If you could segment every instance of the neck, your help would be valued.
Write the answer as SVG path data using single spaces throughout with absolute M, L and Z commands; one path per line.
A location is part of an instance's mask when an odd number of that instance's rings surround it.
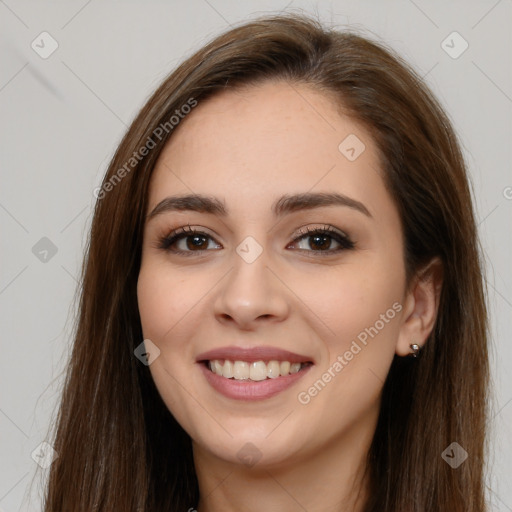
M 200 498 L 197 512 L 231 512 L 243 510 L 247 512 L 294 512 L 301 510 L 312 512 L 361 512 L 368 496 L 368 477 L 365 473 L 366 465 L 366 458 L 374 433 L 375 423 L 366 421 L 364 425 L 358 424 L 354 425 L 350 432 L 344 432 L 342 436 L 308 453 L 304 451 L 296 455 L 294 461 L 278 464 L 256 465 L 249 467 L 221 459 L 194 443 L 194 458 L 199 486 Z

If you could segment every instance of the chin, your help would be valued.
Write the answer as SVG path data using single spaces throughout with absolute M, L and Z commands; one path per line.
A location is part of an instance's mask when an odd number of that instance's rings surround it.
M 233 437 L 228 439 L 224 438 L 220 443 L 218 439 L 214 440 L 203 439 L 200 444 L 206 451 L 210 452 L 213 456 L 231 464 L 262 469 L 294 462 L 299 456 L 297 448 L 303 446 L 305 440 L 292 437 L 288 427 L 281 435 L 271 430 L 277 426 L 275 421 L 271 428 L 258 430 L 253 427 L 241 428 Z

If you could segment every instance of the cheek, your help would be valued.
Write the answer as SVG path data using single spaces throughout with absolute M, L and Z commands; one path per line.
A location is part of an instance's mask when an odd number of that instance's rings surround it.
M 301 390 L 305 392 L 304 400 L 311 399 L 315 414 L 320 414 L 320 409 L 328 403 L 337 405 L 330 414 L 325 412 L 336 424 L 337 410 L 344 410 L 349 416 L 360 414 L 366 407 L 376 402 L 394 356 L 399 331 L 402 294 L 403 274 L 401 267 L 391 263 L 392 259 L 383 257 L 379 260 L 368 255 L 368 259 L 362 258 L 356 263 L 340 267 L 333 274 L 332 269 L 322 277 L 318 274 L 302 282 L 301 295 L 308 298 L 307 305 L 322 320 L 316 322 L 319 329 L 315 329 L 325 350 L 318 368 Z
M 187 389 L 191 388 L 190 377 L 190 366 L 194 358 L 189 343 L 190 325 L 198 322 L 198 308 L 194 308 L 204 294 L 204 289 L 199 287 L 199 280 L 185 279 L 176 271 L 170 272 L 168 268 L 163 268 L 156 260 L 141 267 L 137 285 L 138 304 L 144 339 L 149 339 L 156 344 L 160 351 L 159 355 L 149 367 L 154 382 L 166 406 L 181 424 L 187 423 L 187 419 L 194 414 L 193 406 L 195 402 L 189 400 Z
M 317 319 L 318 334 L 332 350 L 340 350 L 361 332 L 379 322 L 377 327 L 381 327 L 381 315 L 386 315 L 385 320 L 396 319 L 396 311 L 391 306 L 402 299 L 402 273 L 400 268 L 387 266 L 384 261 L 380 263 L 374 260 L 370 263 L 362 260 L 359 262 L 315 272 L 295 280 L 294 291 L 308 309 L 313 312 Z M 388 334 L 396 333 L 397 321 L 387 321 L 381 335 L 386 330 Z M 392 308 L 388 315 L 385 313 Z
M 137 297 L 139 310 L 144 337 L 157 341 L 162 342 L 166 334 L 187 312 L 187 290 L 190 290 L 190 283 L 184 288 L 183 279 L 176 275 L 171 274 L 155 264 L 142 266 L 139 275 L 137 286 Z

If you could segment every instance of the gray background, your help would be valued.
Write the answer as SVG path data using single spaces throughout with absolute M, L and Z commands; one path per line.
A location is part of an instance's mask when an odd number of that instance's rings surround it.
M 94 202 L 93 189 L 98 186 L 114 151 L 127 126 L 156 85 L 181 61 L 209 39 L 233 24 L 270 11 L 303 9 L 318 14 L 327 24 L 349 25 L 396 48 L 422 74 L 445 106 L 461 139 L 474 185 L 477 216 L 486 259 L 492 331 L 491 359 L 494 387 L 491 424 L 492 442 L 488 481 L 491 510 L 512 511 L 511 465 L 512 455 L 511 317 L 512 303 L 512 276 L 511 272 L 512 232 L 511 120 L 512 116 L 512 1 L 377 1 L 256 1 L 238 2 L 225 0 L 159 1 L 34 1 L 0 0 L 1 67 L 0 71 L 1 153 L 0 223 L 1 229 L 0 299 L 2 343 L 0 361 L 0 511 L 40 510 L 39 489 L 48 471 L 40 468 L 30 455 L 48 436 L 48 428 L 58 400 L 69 350 L 77 279 Z M 455 59 L 441 43 L 455 30 L 470 44 L 467 50 Z M 45 30 L 58 42 L 58 49 L 45 60 L 31 48 L 33 40 L 48 52 L 51 40 L 37 37 Z M 454 53 L 462 48 L 460 39 L 447 39 Z M 42 237 L 50 239 L 57 252 L 43 253 L 49 242 Z M 27 499 L 32 481 L 32 500 Z

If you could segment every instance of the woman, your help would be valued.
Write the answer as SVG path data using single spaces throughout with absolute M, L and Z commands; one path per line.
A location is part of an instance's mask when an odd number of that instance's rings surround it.
M 324 29 L 318 22 L 296 15 L 277 15 L 246 23 L 216 38 L 176 69 L 147 102 L 121 142 L 100 188 L 84 268 L 79 320 L 53 445 L 59 455 L 51 467 L 45 510 L 225 511 L 229 510 L 388 511 L 485 511 L 484 476 L 486 398 L 488 391 L 487 324 L 481 261 L 467 172 L 451 122 L 421 80 L 394 52 L 355 34 Z

